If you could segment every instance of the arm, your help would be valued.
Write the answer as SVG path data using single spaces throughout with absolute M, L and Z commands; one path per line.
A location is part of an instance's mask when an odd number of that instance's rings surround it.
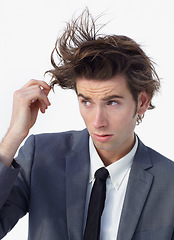
M 19 218 L 25 215 L 28 210 L 29 190 L 29 182 L 28 176 L 30 176 L 30 171 L 32 163 L 32 154 L 34 145 L 34 141 L 28 141 L 29 143 L 25 149 L 26 154 L 22 154 L 22 151 L 20 151 L 20 155 L 22 159 L 22 164 L 24 168 L 21 170 L 19 165 L 13 161 L 14 156 L 19 146 L 28 134 L 30 129 L 36 121 L 39 109 L 43 114 L 47 108 L 50 104 L 48 97 L 49 92 L 50 88 L 46 83 L 42 81 L 30 80 L 27 84 L 20 89 L 14 93 L 13 108 L 12 116 L 9 129 L 0 146 L 0 214 L 0 239 L 15 225 Z M 14 168 L 9 168 L 13 164 Z
M 14 156 L 19 146 L 28 134 L 31 127 L 35 124 L 37 117 L 39 109 L 43 114 L 50 105 L 50 103 L 48 99 L 48 95 L 50 90 L 50 86 L 44 81 L 31 80 L 20 89 L 14 93 L 13 105 L 13 109 L 11 121 L 9 129 L 0 146 L 0 161 L 7 166 L 11 166 Z
M 33 158 L 35 146 L 34 136 L 30 136 L 20 150 L 17 158 L 19 163 L 21 167 L 14 161 L 13 163 L 14 169 L 7 166 L 0 162 L 0 192 L 1 190 L 0 199 L 0 240 L 14 227 L 18 220 L 26 214 L 29 210 L 30 188 L 30 179 L 32 166 L 33 162 Z

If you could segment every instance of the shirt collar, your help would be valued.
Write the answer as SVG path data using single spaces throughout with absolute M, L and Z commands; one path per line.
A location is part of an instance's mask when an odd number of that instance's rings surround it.
M 106 168 L 109 172 L 109 177 L 114 187 L 118 190 L 125 177 L 127 173 L 130 169 L 138 146 L 138 139 L 136 135 L 136 138 L 134 146 L 129 153 L 117 161 L 113 163 L 106 167 Z M 104 167 L 105 167 L 103 163 L 96 150 L 92 140 L 90 136 L 89 141 L 90 161 L 90 175 L 89 182 L 91 182 L 93 181 L 95 177 L 94 178 L 95 173 L 99 168 Z

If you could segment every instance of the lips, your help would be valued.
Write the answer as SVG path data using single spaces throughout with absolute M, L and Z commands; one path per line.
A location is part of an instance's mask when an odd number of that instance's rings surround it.
M 110 140 L 111 139 L 113 135 L 111 134 L 93 134 L 93 138 L 98 141 L 102 142 L 106 142 Z

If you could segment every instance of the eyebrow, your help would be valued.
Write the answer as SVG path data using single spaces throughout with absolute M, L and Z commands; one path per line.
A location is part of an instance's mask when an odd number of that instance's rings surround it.
M 101 100 L 106 101 L 107 101 L 118 98 L 121 99 L 123 99 L 123 97 L 118 95 L 112 95 L 105 97 Z M 78 97 L 81 97 L 85 99 L 86 100 L 91 100 L 91 98 L 83 95 L 84 94 L 78 94 Z
M 118 95 L 113 95 L 106 97 L 101 100 L 106 101 L 107 101 L 118 98 L 121 99 L 123 99 L 123 97 Z
M 91 100 L 91 98 L 83 95 L 84 94 L 78 94 L 78 97 L 81 97 L 85 99 L 86 100 Z

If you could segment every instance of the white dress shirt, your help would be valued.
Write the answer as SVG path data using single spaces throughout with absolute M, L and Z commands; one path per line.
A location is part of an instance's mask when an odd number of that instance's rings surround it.
M 136 152 L 138 145 L 138 140 L 136 136 L 135 145 L 129 153 L 121 159 L 106 167 L 109 172 L 109 176 L 106 182 L 106 196 L 105 205 L 102 216 L 101 223 L 100 240 L 116 240 L 117 236 L 120 219 L 124 200 L 128 181 L 130 171 L 134 156 Z M 95 148 L 91 138 L 89 139 L 90 161 L 90 175 L 89 184 L 87 190 L 86 205 L 85 210 L 84 223 L 86 222 L 88 207 L 90 196 L 91 190 L 95 179 L 94 176 L 95 172 L 100 168 L 105 166 L 104 165 L 97 152 Z M 85 228 L 85 223 L 84 226 Z

